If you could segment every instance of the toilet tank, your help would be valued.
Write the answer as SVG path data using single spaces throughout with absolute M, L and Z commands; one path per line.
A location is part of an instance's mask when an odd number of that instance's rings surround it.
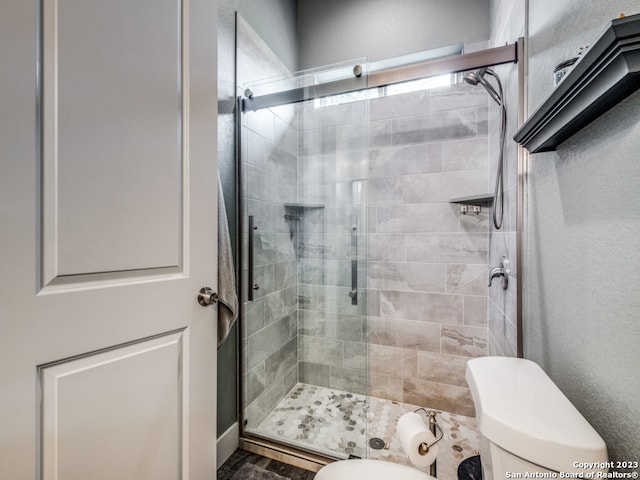
M 481 357 L 467 361 L 466 377 L 476 408 L 476 419 L 483 439 L 493 446 L 493 451 L 506 452 L 525 461 L 554 472 L 574 473 L 606 471 L 607 453 L 606 445 L 600 436 L 538 365 L 530 360 L 506 357 Z M 589 468 L 585 468 L 585 464 L 594 464 Z

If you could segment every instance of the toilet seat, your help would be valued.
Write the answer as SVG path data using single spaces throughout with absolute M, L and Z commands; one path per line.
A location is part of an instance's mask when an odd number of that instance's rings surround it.
M 425 473 L 410 467 L 380 460 L 362 459 L 354 459 L 352 460 L 343 460 L 334 462 L 323 467 L 315 476 L 313 480 L 352 480 L 356 479 L 379 480 L 436 480 L 435 478 Z

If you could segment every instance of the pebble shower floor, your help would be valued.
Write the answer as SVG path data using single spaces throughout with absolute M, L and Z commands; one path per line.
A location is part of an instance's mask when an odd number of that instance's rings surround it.
M 297 444 L 306 445 L 323 453 L 344 456 L 354 455 L 358 457 L 384 460 L 410 465 L 401 448 L 395 433 L 397 421 L 404 413 L 416 410 L 418 406 L 321 387 L 298 383 L 265 419 L 257 430 L 268 433 Z M 464 459 L 478 454 L 479 442 L 475 419 L 442 411 L 437 416 L 438 423 L 444 433 L 443 440 L 438 444 L 437 473 L 438 480 L 457 480 L 457 467 Z M 387 449 L 378 450 L 368 447 L 369 438 L 379 437 L 389 445 Z M 420 470 L 428 472 L 428 467 Z

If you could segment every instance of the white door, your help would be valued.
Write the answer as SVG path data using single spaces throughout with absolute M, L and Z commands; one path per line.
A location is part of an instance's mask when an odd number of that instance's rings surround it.
M 215 472 L 216 306 L 201 307 L 195 299 L 201 286 L 217 287 L 216 258 L 216 0 L 42 0 L 1 2 L 0 13 L 0 478 L 4 480 L 71 480 L 214 479 Z

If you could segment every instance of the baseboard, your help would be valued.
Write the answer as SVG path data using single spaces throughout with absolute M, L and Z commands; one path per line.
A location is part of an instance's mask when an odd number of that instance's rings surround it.
M 216 445 L 216 453 L 217 469 L 239 448 L 239 423 L 236 422 L 228 428 L 217 440 Z

